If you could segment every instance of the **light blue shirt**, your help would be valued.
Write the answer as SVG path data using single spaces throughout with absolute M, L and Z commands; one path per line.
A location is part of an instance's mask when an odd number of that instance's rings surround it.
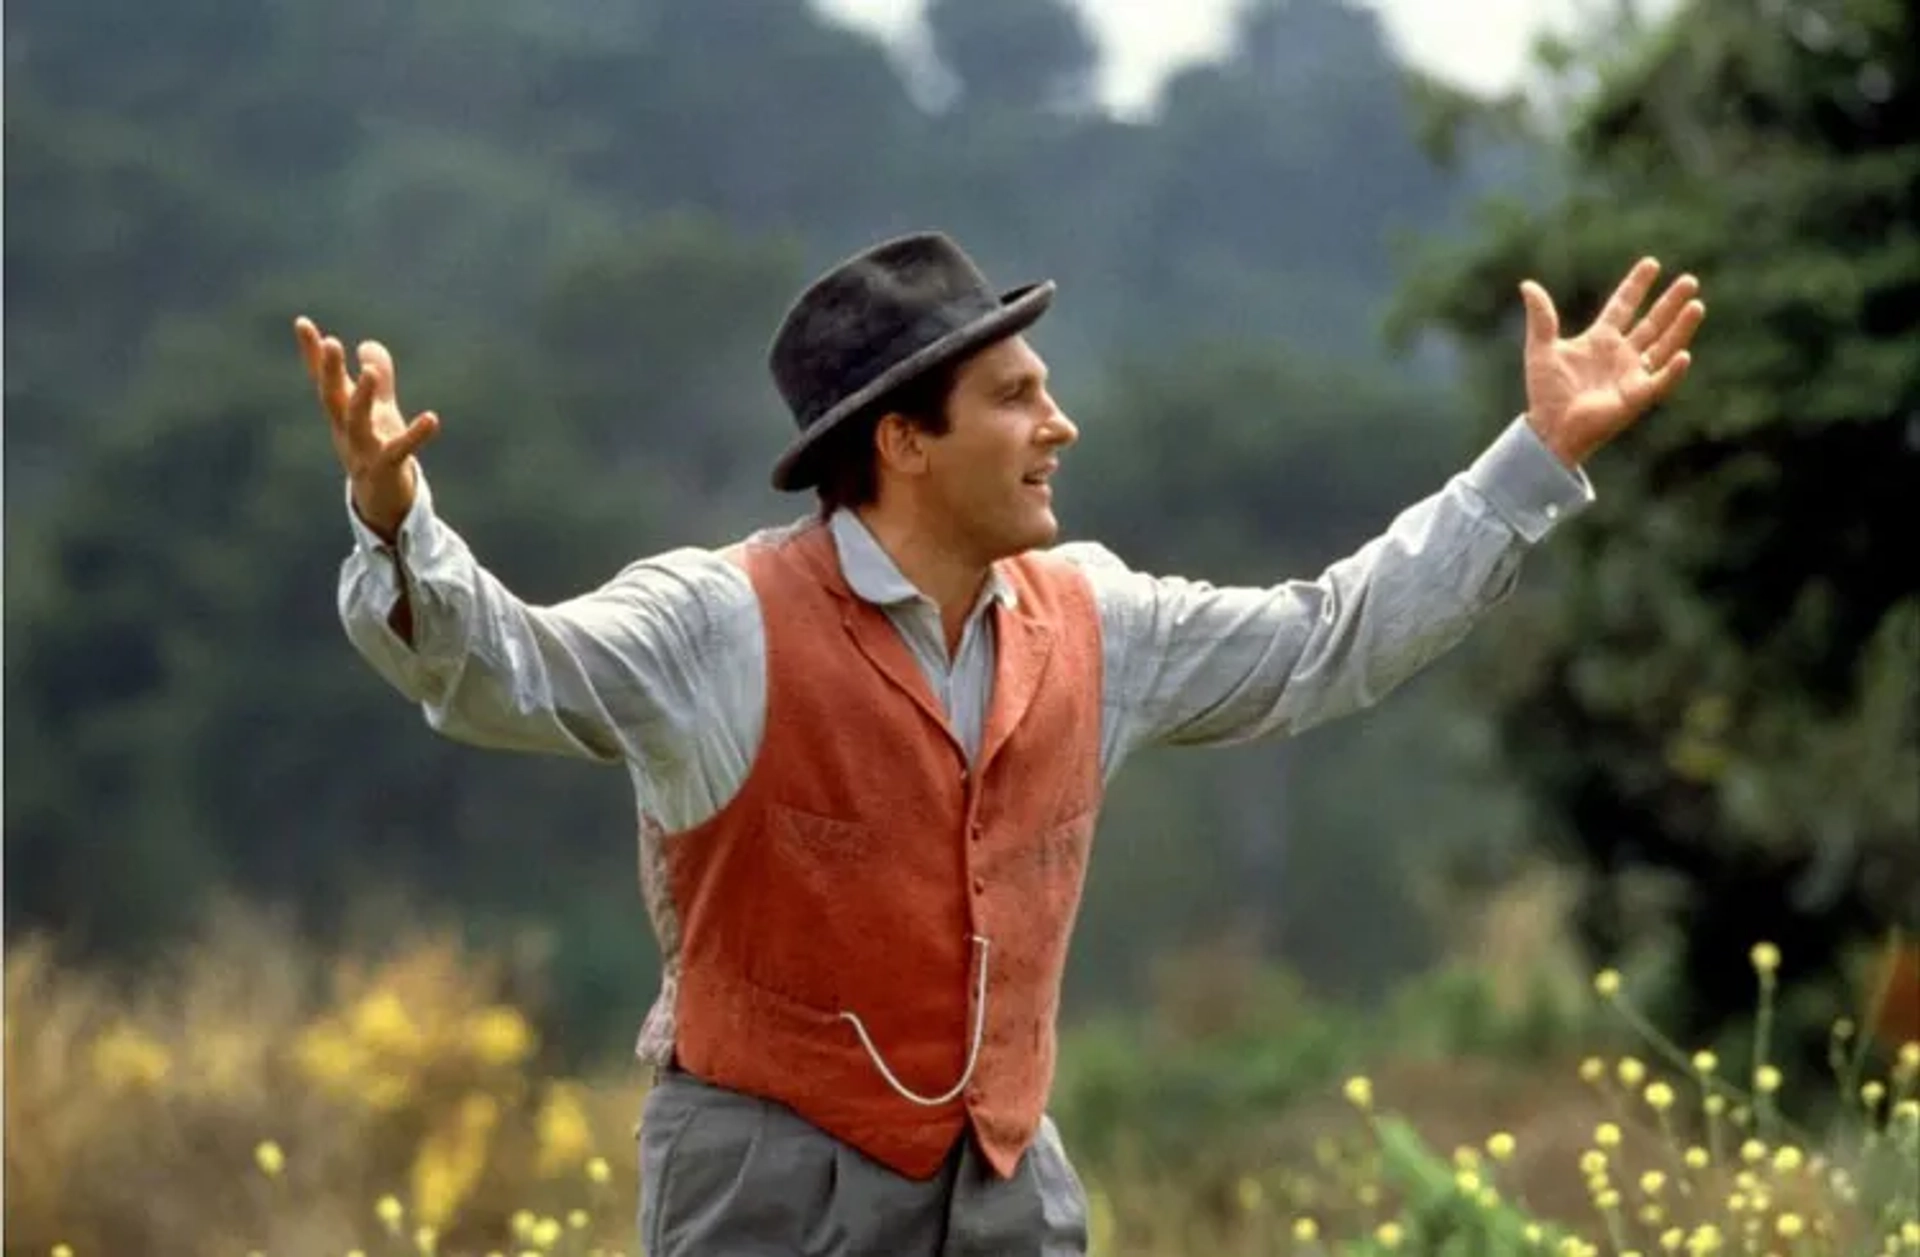
M 639 810 L 641 877 L 664 959 L 666 988 L 643 1036 L 642 1056 L 657 1057 L 669 1039 L 679 929 L 661 878 L 661 843 L 711 817 L 741 787 L 761 737 L 767 684 L 760 608 L 744 573 L 717 549 L 684 547 L 635 561 L 599 588 L 551 606 L 526 604 L 477 561 L 460 535 L 439 516 L 426 477 L 393 546 L 380 541 L 347 505 L 354 543 L 339 575 L 339 611 L 348 637 L 365 660 L 441 734 L 477 746 L 568 755 L 627 768 Z M 1134 571 L 1098 543 L 1068 543 L 1053 550 L 1086 572 L 1100 616 L 1103 654 L 1102 769 L 1108 779 L 1134 751 L 1154 745 L 1220 745 L 1295 732 L 1371 705 L 1454 645 L 1512 589 L 1526 550 L 1594 500 L 1588 477 L 1559 463 L 1522 417 L 1437 492 L 1401 512 L 1382 534 L 1316 576 L 1259 587 L 1230 587 Z M 937 608 L 910 584 L 855 515 L 841 511 L 830 522 L 842 569 L 854 594 L 883 608 L 913 654 L 969 753 L 978 747 L 995 667 L 990 602 L 1015 595 L 1005 582 L 991 578 L 949 657 Z M 413 645 L 397 637 L 387 621 L 404 579 L 413 612 Z

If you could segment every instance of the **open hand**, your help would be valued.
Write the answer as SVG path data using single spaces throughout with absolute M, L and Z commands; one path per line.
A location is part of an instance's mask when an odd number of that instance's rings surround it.
M 1696 298 L 1700 284 L 1690 275 L 1681 275 L 1637 323 L 1636 314 L 1660 272 L 1659 262 L 1645 257 L 1630 270 L 1592 326 L 1569 339 L 1560 338 L 1559 320 L 1550 296 L 1531 279 L 1520 285 L 1526 309 L 1525 377 L 1529 421 L 1544 442 L 1568 467 L 1576 467 L 1671 393 L 1691 366 L 1688 346 L 1705 315 L 1705 305 Z
M 412 456 L 438 432 L 438 417 L 425 411 L 408 423 L 398 405 L 394 364 L 386 347 L 375 341 L 363 341 L 356 351 L 361 370 L 357 380 L 349 378 L 342 344 L 332 336 L 323 337 L 313 322 L 304 316 L 296 319 L 295 328 L 303 359 L 331 423 L 334 447 L 351 485 L 355 509 L 365 523 L 385 540 L 392 541 L 414 502 L 418 472 Z

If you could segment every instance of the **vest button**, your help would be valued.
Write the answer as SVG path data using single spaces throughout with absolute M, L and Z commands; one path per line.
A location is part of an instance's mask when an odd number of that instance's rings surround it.
M 986 889 L 986 885 L 983 877 L 975 876 L 972 882 L 973 889 L 976 895 L 984 894 Z
M 970 828 L 970 836 L 973 841 L 980 841 L 984 836 L 984 826 L 980 821 L 975 821 Z

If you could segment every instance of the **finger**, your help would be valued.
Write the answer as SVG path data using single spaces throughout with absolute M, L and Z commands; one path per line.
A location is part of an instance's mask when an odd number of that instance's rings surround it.
M 1649 256 L 1636 263 L 1619 285 L 1605 307 L 1596 325 L 1605 324 L 1624 334 L 1629 330 L 1635 313 L 1646 296 L 1659 273 L 1659 262 Z
M 1677 280 L 1664 292 L 1643 320 L 1635 325 L 1628 339 L 1636 350 L 1645 350 L 1660 338 L 1699 290 L 1698 280 L 1688 274 Z
M 381 383 L 380 400 L 395 401 L 397 387 L 397 378 L 391 354 L 383 344 L 374 340 L 367 340 L 360 343 L 357 351 L 359 360 L 363 368 L 371 366 L 379 370 Z
M 335 425 L 344 426 L 348 418 L 347 410 L 353 385 L 346 371 L 344 350 L 337 338 L 327 337 L 322 346 L 322 376 L 319 387 L 323 403 Z
M 372 409 L 380 388 L 378 371 L 370 367 L 363 370 L 354 386 L 348 405 L 345 425 L 350 436 L 361 441 L 372 441 Z
M 296 340 L 304 364 L 311 380 L 318 386 L 322 378 L 322 347 L 320 334 L 315 324 L 305 316 L 296 317 L 294 325 Z
M 1683 351 L 1676 354 L 1657 371 L 1630 382 L 1622 388 L 1623 395 L 1636 414 L 1660 402 L 1670 395 L 1687 373 L 1691 363 L 1691 354 Z
M 403 462 L 431 440 L 439 432 L 439 421 L 437 415 L 430 411 L 420 414 L 410 423 L 403 433 L 391 440 L 386 447 L 386 456 L 394 463 Z
M 1521 284 L 1521 293 L 1526 313 L 1526 338 L 1530 348 L 1544 348 L 1557 338 L 1559 330 L 1558 316 L 1550 296 L 1543 287 L 1529 279 Z
M 1650 370 L 1661 368 L 1688 346 L 1705 316 L 1705 305 L 1698 301 L 1691 301 L 1686 304 L 1662 335 L 1645 352 L 1643 357 Z

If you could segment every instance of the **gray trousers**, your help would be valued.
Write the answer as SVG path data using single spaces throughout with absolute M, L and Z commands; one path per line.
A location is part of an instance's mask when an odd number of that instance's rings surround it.
M 662 1070 L 645 1098 L 640 1135 L 640 1232 L 644 1257 L 988 1257 L 1083 1257 L 1088 1248 L 1085 1191 L 1049 1118 L 1011 1179 L 994 1176 L 970 1134 L 962 1139 L 934 1178 L 922 1182 L 899 1175 L 809 1123 L 785 1106 L 711 1085 L 672 1067 Z

